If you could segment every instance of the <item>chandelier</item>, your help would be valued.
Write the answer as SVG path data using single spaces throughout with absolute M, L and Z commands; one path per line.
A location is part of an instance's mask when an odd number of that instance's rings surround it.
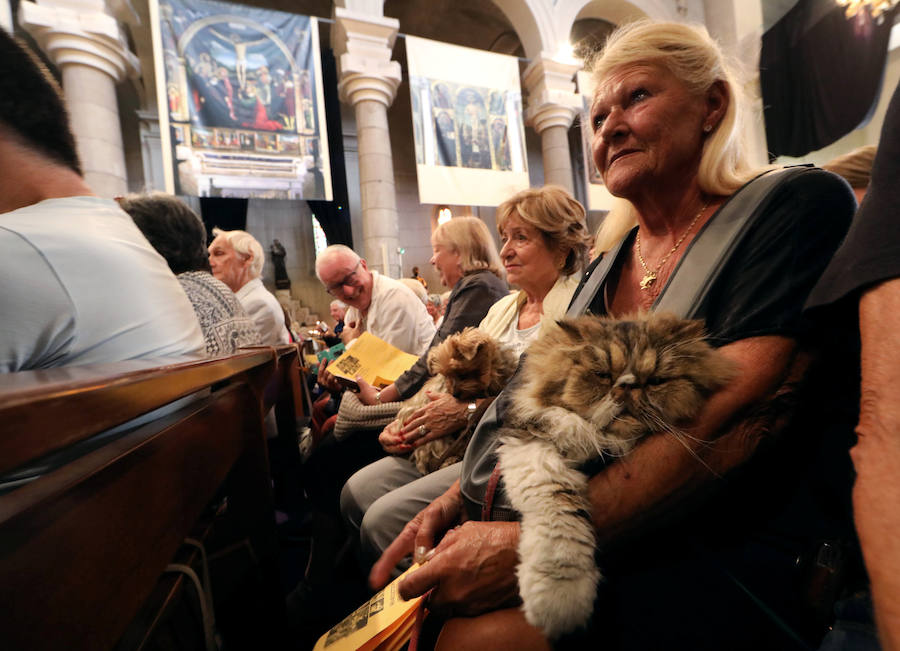
M 838 5 L 845 8 L 845 17 L 850 18 L 857 16 L 861 11 L 865 10 L 871 18 L 875 19 L 878 24 L 882 23 L 884 19 L 884 13 L 890 11 L 900 0 L 836 0 Z

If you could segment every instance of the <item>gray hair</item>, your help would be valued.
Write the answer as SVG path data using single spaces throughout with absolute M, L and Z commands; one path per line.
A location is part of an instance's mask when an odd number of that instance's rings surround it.
M 252 260 L 250 267 L 251 279 L 259 278 L 262 274 L 262 272 L 265 262 L 265 255 L 262 247 L 255 237 L 243 230 L 235 230 L 227 231 L 217 228 L 213 228 L 212 232 L 214 237 L 223 236 L 231 245 L 237 253 L 251 258 Z
M 320 271 L 322 266 L 334 259 L 344 258 L 354 265 L 361 259 L 359 255 L 349 247 L 341 244 L 335 244 L 327 247 L 317 256 L 315 264 L 315 269 L 317 277 L 322 281 Z

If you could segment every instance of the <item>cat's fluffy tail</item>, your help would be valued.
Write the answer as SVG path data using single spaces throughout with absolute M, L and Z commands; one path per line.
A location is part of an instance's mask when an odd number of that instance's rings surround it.
M 503 439 L 498 454 L 506 490 L 512 505 L 522 516 L 521 536 L 518 549 L 520 560 L 517 571 L 524 612 L 529 623 L 540 628 L 550 639 L 554 639 L 587 623 L 591 615 L 600 573 L 594 561 L 595 537 L 586 496 L 587 478 L 569 465 L 552 444 L 546 441 L 508 436 Z

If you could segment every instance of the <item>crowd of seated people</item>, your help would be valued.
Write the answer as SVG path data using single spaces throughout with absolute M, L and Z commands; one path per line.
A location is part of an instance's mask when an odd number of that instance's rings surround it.
M 419 643 L 448 649 L 521 648 L 588 648 L 598 643 L 617 649 L 683 648 L 698 649 L 816 648 L 826 631 L 836 597 L 866 591 L 849 502 L 853 475 L 849 456 L 857 405 L 853 319 L 812 317 L 803 308 L 846 233 L 857 202 L 844 180 L 813 167 L 783 173 L 751 166 L 741 145 L 746 109 L 741 88 L 717 46 L 701 28 L 643 21 L 616 31 L 594 65 L 597 90 L 591 110 L 592 154 L 608 188 L 621 201 L 597 237 L 597 258 L 562 308 L 571 318 L 584 313 L 619 317 L 674 304 L 687 316 L 703 321 L 709 342 L 734 365 L 735 375 L 691 420 L 646 436 L 625 458 L 601 458 L 584 467 L 589 505 L 582 513 L 594 526 L 597 563 L 603 574 L 590 617 L 576 626 L 548 633 L 541 615 L 521 608 L 521 545 L 566 546 L 569 531 L 546 532 L 547 539 L 524 538 L 494 453 L 517 386 L 516 377 L 483 414 L 461 464 L 422 476 L 402 455 L 426 437 L 442 435 L 444 412 L 429 405 L 404 424 L 390 423 L 380 436 L 388 456 L 359 471 L 344 485 L 341 506 L 374 590 L 384 585 L 403 561 L 429 559 L 398 585 L 403 597 L 425 595 L 429 613 Z M 532 274 L 515 277 L 537 249 L 553 274 L 561 274 L 559 250 L 515 197 L 497 212 L 508 279 L 522 288 L 521 301 L 504 299 L 490 311 L 526 309 L 513 320 L 516 337 L 528 326 Z M 745 229 L 731 238 L 727 249 L 711 258 L 703 252 L 724 249 L 720 239 L 736 213 L 748 213 Z M 578 376 L 565 366 L 541 370 L 558 379 L 547 384 L 562 393 Z M 394 385 L 378 393 L 363 385 L 358 399 L 365 404 L 403 397 Z M 854 626 L 857 649 L 874 642 L 864 624 Z M 559 581 L 572 580 L 565 565 L 544 570 Z M 641 379 L 630 379 L 623 391 L 642 392 Z M 559 224 L 572 209 L 550 213 Z M 670 286 L 690 300 L 665 295 Z M 582 224 L 578 244 L 588 242 Z
M 358 391 L 348 394 L 323 362 L 316 377 L 337 416 L 335 430 L 322 436 L 299 472 L 312 525 L 313 550 L 307 579 L 288 596 L 288 608 L 308 642 L 349 612 L 309 611 L 343 560 L 343 570 L 377 591 L 414 560 L 423 564 L 398 584 L 402 597 L 427 595 L 418 648 L 637 649 L 879 648 L 869 603 L 872 594 L 882 648 L 900 646 L 899 446 L 896 439 L 898 346 L 891 325 L 900 305 L 898 231 L 890 223 L 900 156 L 900 96 L 893 97 L 879 145 L 829 167 L 851 183 L 822 168 L 754 168 L 743 145 L 748 110 L 742 84 L 703 27 L 643 20 L 616 29 L 592 64 L 596 87 L 590 111 L 591 155 L 617 204 L 593 240 L 587 230 L 584 208 L 564 188 L 548 186 L 518 192 L 496 209 L 500 248 L 481 219 L 458 216 L 433 230 L 431 263 L 450 295 L 441 313 L 416 272 L 415 290 L 372 269 L 352 248 L 332 244 L 316 258 L 316 274 L 332 301 L 330 333 L 349 344 L 367 331 L 419 359 L 407 372 L 380 390 L 357 377 Z M 290 342 L 281 307 L 263 285 L 264 248 L 248 232 L 216 230 L 208 249 L 202 220 L 174 196 L 130 195 L 116 202 L 97 197 L 84 182 L 59 90 L 33 57 L 0 29 L 0 237 L 5 255 L 1 291 L 0 372 L 176 355 L 227 355 L 244 346 Z M 569 530 L 527 533 L 512 503 L 528 498 L 519 484 L 507 486 L 496 452 L 526 380 L 529 345 L 565 326 L 559 321 L 588 314 L 624 320 L 655 309 L 702 322 L 706 339 L 733 368 L 731 379 L 708 396 L 698 415 L 657 426 L 623 456 L 600 455 L 576 466 L 585 477 L 582 503 L 571 488 L 561 488 L 593 533 L 588 542 L 603 580 L 580 600 L 592 604 L 581 620 L 559 624 L 570 602 L 536 603 L 523 590 L 522 556 L 574 544 Z M 468 328 L 476 328 L 524 361 L 499 395 L 460 399 L 449 393 L 429 393 L 424 404 L 400 418 L 401 409 L 423 389 L 432 374 L 428 353 Z M 627 350 L 617 348 L 604 375 L 621 396 L 652 396 L 658 385 L 685 379 L 644 359 L 648 372 L 623 372 Z M 425 473 L 409 454 L 468 427 L 472 434 L 459 462 Z M 561 354 L 561 366 L 546 369 L 546 405 L 557 408 L 583 378 L 574 370 L 585 361 Z M 540 570 L 563 586 L 579 581 L 572 567 L 556 561 Z M 575 416 L 560 419 L 559 436 L 583 425 Z

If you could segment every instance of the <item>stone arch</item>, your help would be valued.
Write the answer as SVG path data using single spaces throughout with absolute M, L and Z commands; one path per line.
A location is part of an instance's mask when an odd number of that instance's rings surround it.
M 642 18 L 653 18 L 667 20 L 680 20 L 675 3 L 661 0 L 564 0 L 561 3 L 559 21 L 559 39 L 568 39 L 570 35 L 575 22 L 584 19 L 598 19 L 616 25 Z
M 533 59 L 551 48 L 555 51 L 555 43 L 552 12 L 549 3 L 529 0 L 493 0 L 495 5 L 499 7 L 507 17 L 517 33 L 524 49 L 526 57 Z

